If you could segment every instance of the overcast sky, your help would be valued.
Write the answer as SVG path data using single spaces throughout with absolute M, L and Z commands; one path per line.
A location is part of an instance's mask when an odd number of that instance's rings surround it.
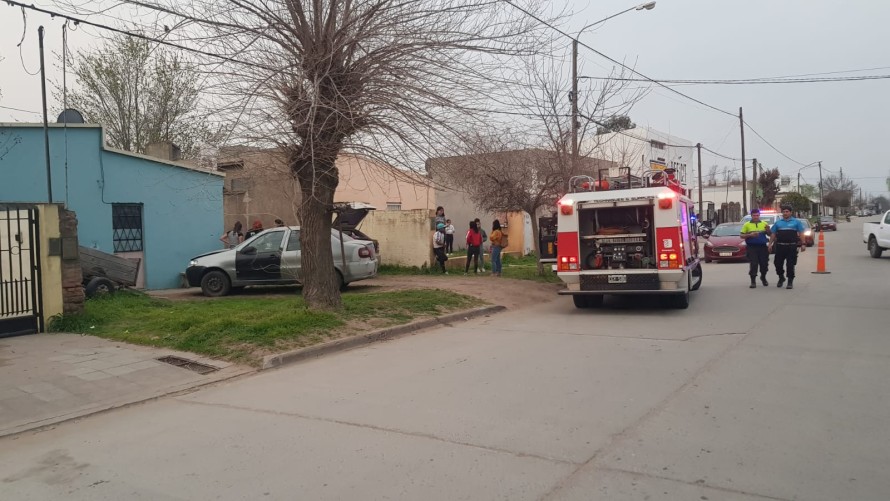
M 615 59 L 635 62 L 636 69 L 653 79 L 736 79 L 810 74 L 878 68 L 870 71 L 839 73 L 826 76 L 890 75 L 890 32 L 886 25 L 890 17 L 890 1 L 865 0 L 658 0 L 655 10 L 627 12 L 579 36 L 582 41 Z M 804 165 L 821 160 L 826 175 L 843 170 L 845 177 L 852 177 L 865 192 L 888 195 L 884 178 L 890 173 L 890 164 L 884 158 L 886 141 L 890 135 L 890 78 L 867 81 L 770 85 L 681 85 L 674 88 L 701 101 L 734 114 L 743 106 L 746 121 L 781 152 Z M 41 120 L 40 79 L 27 73 L 38 71 L 37 26 L 43 24 L 47 28 L 46 50 L 61 52 L 61 20 L 29 12 L 25 40 L 22 46 L 23 63 L 17 45 L 23 33 L 21 11 L 0 2 L 0 69 L 0 122 Z M 740 157 L 739 119 L 713 111 L 658 86 L 630 112 L 634 121 L 698 143 L 732 157 Z M 567 27 L 574 30 L 637 4 L 633 1 L 619 0 L 568 1 L 575 14 Z M 751 131 L 746 129 L 746 158 L 757 158 L 766 168 L 777 167 L 784 175 L 796 176 L 800 166 L 768 146 Z M 583 48 L 580 52 L 581 75 L 605 76 L 613 64 Z M 73 49 L 96 43 L 97 30 L 83 27 L 68 36 Z M 703 165 L 731 166 L 733 162 L 705 154 Z M 804 181 L 814 184 L 819 180 L 817 167 L 802 169 Z M 53 55 L 47 55 L 51 78 L 62 79 Z M 51 6 L 52 1 L 42 0 L 36 5 Z

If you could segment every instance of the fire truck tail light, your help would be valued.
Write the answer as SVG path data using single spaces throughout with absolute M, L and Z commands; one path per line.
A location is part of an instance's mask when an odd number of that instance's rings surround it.
M 563 215 L 573 215 L 573 207 L 574 201 L 571 199 L 565 199 L 560 201 L 559 206 L 560 204 L 560 213 Z
M 677 192 L 662 192 L 657 195 L 659 208 L 662 209 L 671 209 L 672 207 L 673 199 L 677 197 Z
M 678 257 L 676 253 L 672 253 L 669 255 L 669 259 L 673 261 L 677 260 L 677 256 Z
M 661 253 L 659 257 L 660 257 L 660 260 L 665 261 L 668 259 L 668 254 L 666 253 Z

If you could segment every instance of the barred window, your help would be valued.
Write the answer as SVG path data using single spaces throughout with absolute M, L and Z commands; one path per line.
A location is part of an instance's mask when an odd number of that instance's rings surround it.
M 387 202 L 387 209 L 385 210 L 401 210 L 401 203 L 399 202 Z
M 114 252 L 137 252 L 143 250 L 143 235 L 142 204 L 112 204 L 113 230 L 113 238 Z

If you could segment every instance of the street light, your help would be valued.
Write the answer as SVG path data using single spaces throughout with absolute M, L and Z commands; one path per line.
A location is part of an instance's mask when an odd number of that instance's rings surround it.
M 820 179 L 819 183 L 820 195 L 820 215 L 824 215 L 824 208 L 823 210 L 824 202 L 822 172 L 821 161 L 817 161 L 809 164 L 805 165 L 798 169 L 797 178 L 797 192 L 800 193 L 801 192 L 800 185 L 800 172 L 804 169 L 815 165 L 819 165 L 819 171 Z
M 571 121 L 572 119 L 572 146 L 571 165 L 573 173 L 577 166 L 578 146 L 578 130 L 579 126 L 578 119 L 578 66 L 577 62 L 578 54 L 578 38 L 584 30 L 630 11 L 652 10 L 656 6 L 656 1 L 650 1 L 624 10 L 583 27 L 573 39 L 572 50 L 572 92 L 571 96 L 572 106 Z

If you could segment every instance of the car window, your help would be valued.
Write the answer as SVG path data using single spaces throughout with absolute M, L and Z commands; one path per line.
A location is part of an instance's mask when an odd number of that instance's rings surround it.
M 296 230 L 292 230 L 288 238 L 288 242 L 286 247 L 286 251 L 290 252 L 291 251 L 298 251 L 301 249 L 300 244 L 300 232 Z
M 741 225 L 737 224 L 733 224 L 729 225 L 718 225 L 712 233 L 712 236 L 739 236 L 741 229 Z
M 890 224 L 890 212 L 888 212 L 884 219 L 884 223 L 889 224 Z
M 259 236 L 250 242 L 250 247 L 254 247 L 259 252 L 273 252 L 280 249 L 284 231 L 275 231 L 273 232 L 268 232 L 260 234 Z

